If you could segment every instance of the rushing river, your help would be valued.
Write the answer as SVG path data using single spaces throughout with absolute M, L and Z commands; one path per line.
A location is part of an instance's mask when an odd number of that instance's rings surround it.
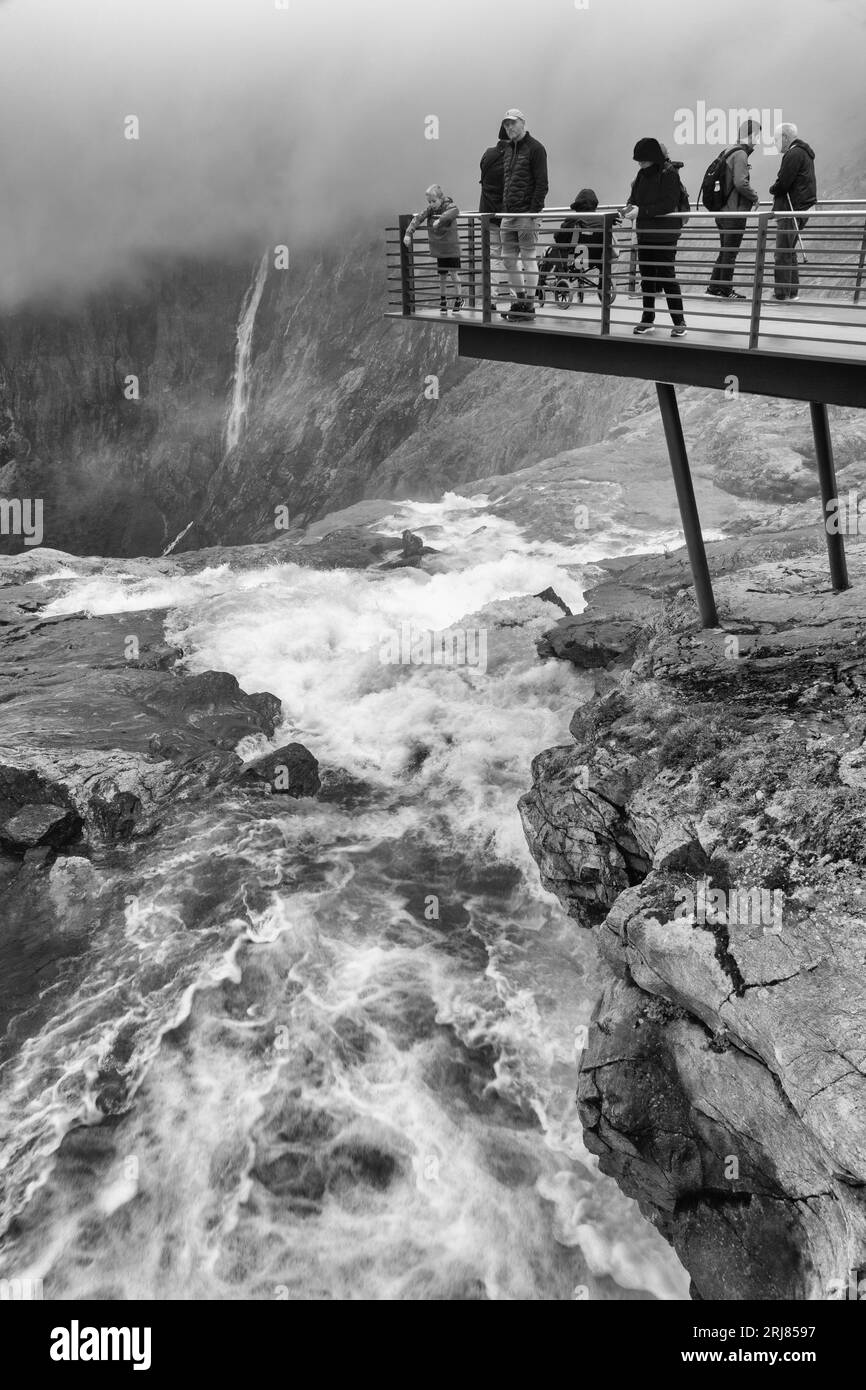
M 156 837 L 94 868 L 80 860 L 69 874 L 69 912 L 86 910 L 96 927 L 74 989 L 44 1001 L 42 1019 L 0 1074 L 4 1238 L 0 1277 L 42 1279 L 46 1298 L 280 1299 L 345 1298 L 456 1299 L 684 1298 L 688 1282 L 670 1250 L 584 1150 L 574 1101 L 578 1046 L 600 988 L 593 943 L 542 889 L 516 811 L 536 752 L 567 739 L 570 716 L 591 687 L 570 665 L 538 660 L 534 643 L 556 611 L 513 601 L 552 587 L 577 610 L 593 558 L 673 540 L 614 533 L 583 548 L 534 539 L 481 499 L 447 497 L 437 505 L 401 504 L 378 530 L 413 530 L 440 553 L 421 571 L 319 572 L 287 564 L 244 572 L 225 567 L 176 576 L 78 574 L 73 557 L 50 611 L 102 613 L 164 609 L 167 638 L 185 649 L 189 671 L 229 670 L 247 691 L 270 690 L 282 699 L 285 722 L 274 743 L 303 742 L 326 768 L 344 768 L 369 789 L 350 804 L 235 798 L 174 815 Z M 417 632 L 458 626 L 484 636 L 484 660 L 453 668 L 384 661 L 385 638 L 409 625 Z M 245 757 L 272 745 L 248 739 Z

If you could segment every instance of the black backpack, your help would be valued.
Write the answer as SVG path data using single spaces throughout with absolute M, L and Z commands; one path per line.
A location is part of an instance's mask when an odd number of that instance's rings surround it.
M 748 147 L 741 143 L 724 151 L 715 158 L 706 171 L 701 185 L 698 206 L 702 203 L 709 212 L 717 212 L 722 210 L 730 194 L 732 186 L 732 176 L 728 161 L 738 149 L 748 153 Z
M 683 182 L 679 171 L 684 167 L 682 162 L 668 160 L 664 167 L 673 169 L 677 172 L 679 180 L 679 197 L 677 207 L 677 212 L 687 214 L 691 212 L 691 205 L 688 192 Z M 680 225 L 683 227 L 688 223 L 688 216 L 683 216 L 680 221 Z

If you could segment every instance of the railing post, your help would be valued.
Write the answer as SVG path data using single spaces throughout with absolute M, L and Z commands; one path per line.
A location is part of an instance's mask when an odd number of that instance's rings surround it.
M 609 335 L 611 322 L 611 277 L 613 241 L 613 229 L 616 213 L 605 213 L 603 220 L 603 252 L 601 276 L 601 335 Z
M 481 264 L 482 286 L 482 323 L 491 323 L 493 310 L 491 276 L 491 251 L 490 228 L 490 214 L 484 214 L 481 219 Z
M 476 223 L 474 218 L 470 218 L 468 229 L 468 258 L 469 280 L 469 302 L 470 308 L 475 309 L 476 305 L 476 276 L 477 272 L 476 249 Z
M 831 579 L 834 591 L 839 592 L 850 588 L 847 568 L 843 536 L 841 532 L 831 533 L 827 530 L 828 506 L 834 502 L 838 503 L 838 492 L 827 406 L 822 403 L 810 403 L 810 409 L 822 498 L 822 520 L 827 542 Z
M 629 294 L 632 295 L 636 293 L 637 283 L 638 252 L 637 238 L 634 232 L 631 239 L 630 252 L 628 290 Z
M 754 281 L 748 346 L 750 351 L 757 348 L 760 330 L 761 305 L 763 289 L 768 228 L 771 214 L 759 214 L 755 259 Z
M 411 316 L 414 309 L 413 257 L 413 249 L 404 245 L 404 238 L 408 227 L 412 219 L 410 214 L 401 214 L 399 219 L 400 255 L 402 300 L 402 312 L 404 316 Z
M 686 449 L 674 386 L 668 383 L 656 382 L 657 392 L 693 578 L 703 628 L 717 628 L 719 624 Z
M 853 298 L 853 303 L 859 304 L 864 271 L 864 265 L 866 265 L 866 222 L 864 222 L 864 227 L 860 250 L 859 259 Z

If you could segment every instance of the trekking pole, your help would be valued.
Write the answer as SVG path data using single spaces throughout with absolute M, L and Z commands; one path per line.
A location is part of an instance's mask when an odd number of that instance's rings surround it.
M 794 220 L 794 225 L 796 236 L 798 246 L 803 258 L 803 265 L 808 264 L 808 262 L 801 238 L 797 220 L 795 215 Z M 789 208 L 793 215 L 795 211 L 791 202 L 790 195 L 786 195 Z

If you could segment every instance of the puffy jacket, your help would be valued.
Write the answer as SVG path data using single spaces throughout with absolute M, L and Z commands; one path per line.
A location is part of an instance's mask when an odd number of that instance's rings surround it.
M 664 217 L 678 210 L 682 186 L 678 169 L 669 161 L 639 170 L 633 183 L 627 201 L 638 209 L 637 228 L 641 230 L 652 230 L 678 237 L 682 229 L 682 221 Z
M 725 211 L 734 211 L 749 210 L 758 204 L 760 200 L 757 191 L 751 188 L 750 175 L 749 154 L 736 144 L 726 148 L 732 152 L 726 160 L 732 181 L 731 189 L 723 209 Z
M 457 221 L 459 209 L 451 198 L 446 197 L 443 203 L 435 206 L 429 206 L 414 216 L 407 229 L 407 233 L 411 234 L 426 221 L 430 254 L 437 258 L 451 258 L 460 257 L 461 251 Z M 433 226 L 434 222 L 438 223 L 438 230 Z
M 793 209 L 798 210 L 811 208 L 817 200 L 817 190 L 814 161 L 815 153 L 811 146 L 799 139 L 794 139 L 783 157 L 778 176 L 769 191 L 774 197 L 773 210 L 787 209 L 789 196 Z
M 538 213 L 542 211 L 549 188 L 547 153 L 543 145 L 526 132 L 521 139 L 508 141 L 504 151 L 502 212 L 506 214 L 524 212 Z
M 504 152 L 508 141 L 503 123 L 500 129 L 498 143 L 485 151 L 480 162 L 481 178 L 481 195 L 478 210 L 483 213 L 499 213 L 502 206 L 504 183 Z M 491 217 L 491 225 L 499 226 L 500 217 Z

